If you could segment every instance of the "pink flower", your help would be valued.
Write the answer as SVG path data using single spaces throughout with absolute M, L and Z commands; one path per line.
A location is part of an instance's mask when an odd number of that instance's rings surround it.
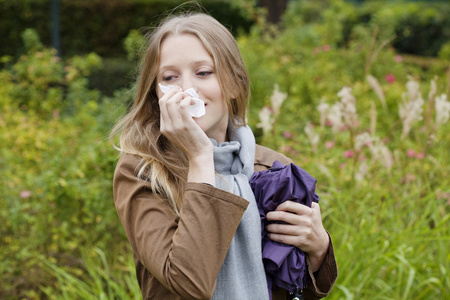
M 416 176 L 414 174 L 408 173 L 401 179 L 401 181 L 403 184 L 406 183 L 410 183 L 415 181 L 416 180 Z
M 390 83 L 392 83 L 396 81 L 396 77 L 392 74 L 388 74 L 385 76 L 385 80 Z
M 291 139 L 295 136 L 294 135 L 292 132 L 288 131 L 284 131 L 282 135 L 284 135 L 282 136 L 287 139 Z
M 425 156 L 425 154 L 420 152 L 418 154 L 417 152 L 416 158 L 419 159 L 423 159 Z
M 344 155 L 345 158 L 350 158 L 354 156 L 354 152 L 352 150 L 348 150 L 346 151 L 345 151 L 343 155 Z
M 327 120 L 326 123 L 327 126 L 332 127 L 333 126 L 333 122 L 331 120 Z
M 412 149 L 408 149 L 410 150 L 407 150 L 406 154 L 407 156 L 412 158 L 416 157 L 416 152 Z
M 20 195 L 20 197 L 24 199 L 28 198 L 32 195 L 31 191 L 27 190 L 22 190 L 24 191 L 21 191 L 19 195 Z
M 326 51 L 326 52 L 331 50 L 331 49 L 330 45 L 326 44 L 323 46 L 323 50 Z
M 396 55 L 394 58 L 395 62 L 399 63 L 403 61 L 403 57 L 400 55 Z
M 328 149 L 332 149 L 334 146 L 334 142 L 330 141 L 329 141 L 325 143 L 326 148 Z
M 345 163 L 341 163 L 340 166 L 341 169 L 343 169 L 347 166 L 346 165 Z

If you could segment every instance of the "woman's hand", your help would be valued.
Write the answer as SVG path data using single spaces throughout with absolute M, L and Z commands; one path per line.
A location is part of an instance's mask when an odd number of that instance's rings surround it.
M 211 142 L 201 128 L 196 123 L 190 115 L 188 108 L 191 103 L 192 99 L 190 96 L 179 90 L 173 88 L 160 98 L 159 103 L 161 114 L 161 120 L 160 131 L 165 136 L 175 145 L 185 153 L 189 159 L 194 158 L 213 148 Z
M 269 238 L 274 241 L 294 246 L 300 249 L 308 255 L 311 268 L 313 272 L 317 271 L 320 267 L 327 252 L 329 244 L 329 237 L 323 226 L 321 216 L 319 204 L 313 202 L 311 208 L 299 203 L 291 201 L 285 201 L 277 207 L 275 211 L 267 213 L 266 218 L 269 221 L 281 221 L 288 224 L 270 224 L 265 227 L 269 234 Z
M 193 182 L 203 182 L 215 185 L 214 165 L 213 156 L 213 145 L 205 133 L 192 118 L 188 109 L 193 98 L 183 92 L 174 88 L 170 90 L 159 99 L 159 103 L 161 115 L 160 129 L 161 133 L 169 139 L 173 144 L 184 152 L 188 158 L 189 164 L 188 181 Z

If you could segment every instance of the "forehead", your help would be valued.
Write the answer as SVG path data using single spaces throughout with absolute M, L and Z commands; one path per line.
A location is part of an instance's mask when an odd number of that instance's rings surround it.
M 160 53 L 160 67 L 163 67 L 167 65 L 196 62 L 206 62 L 213 63 L 213 59 L 201 41 L 197 36 L 190 34 L 182 34 L 180 35 L 171 35 L 165 38 L 161 44 Z

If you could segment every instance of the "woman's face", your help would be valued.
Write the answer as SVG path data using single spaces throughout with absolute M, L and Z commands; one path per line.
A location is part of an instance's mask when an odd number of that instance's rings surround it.
M 181 87 L 184 91 L 193 87 L 205 104 L 206 114 L 199 118 L 193 118 L 196 122 L 207 135 L 209 137 L 214 139 L 219 143 L 225 141 L 229 115 L 226 103 L 223 97 L 220 87 L 214 62 L 202 43 L 196 36 L 188 34 L 181 35 L 172 35 L 165 39 L 161 45 L 160 63 L 157 82 L 166 86 L 173 85 Z M 157 87 L 157 94 L 160 99 L 163 95 L 161 90 Z

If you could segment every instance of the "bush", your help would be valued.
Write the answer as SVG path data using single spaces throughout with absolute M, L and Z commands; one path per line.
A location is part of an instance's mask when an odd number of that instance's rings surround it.
M 53 50 L 43 48 L 36 33 L 28 29 L 24 35 L 27 53 L 19 58 L 11 67 L 0 72 L 2 83 L 0 87 L 0 143 L 7 146 L 1 148 L 0 163 L 1 177 L 6 179 L 1 186 L 0 199 L 2 225 L 0 234 L 2 239 L 0 273 L 2 277 L 0 299 L 9 296 L 15 298 L 32 297 L 26 293 L 36 293 L 38 285 L 52 285 L 53 279 L 42 270 L 42 262 L 36 259 L 37 252 L 62 266 L 70 266 L 80 271 L 79 261 L 81 246 L 96 245 L 102 249 L 111 249 L 123 247 L 125 239 L 112 204 L 112 190 L 111 185 L 116 153 L 108 142 L 107 135 L 122 107 L 123 98 L 119 97 L 115 100 L 102 97 L 98 91 L 88 89 L 86 76 L 101 62 L 96 54 L 74 57 L 64 62 L 56 56 Z

